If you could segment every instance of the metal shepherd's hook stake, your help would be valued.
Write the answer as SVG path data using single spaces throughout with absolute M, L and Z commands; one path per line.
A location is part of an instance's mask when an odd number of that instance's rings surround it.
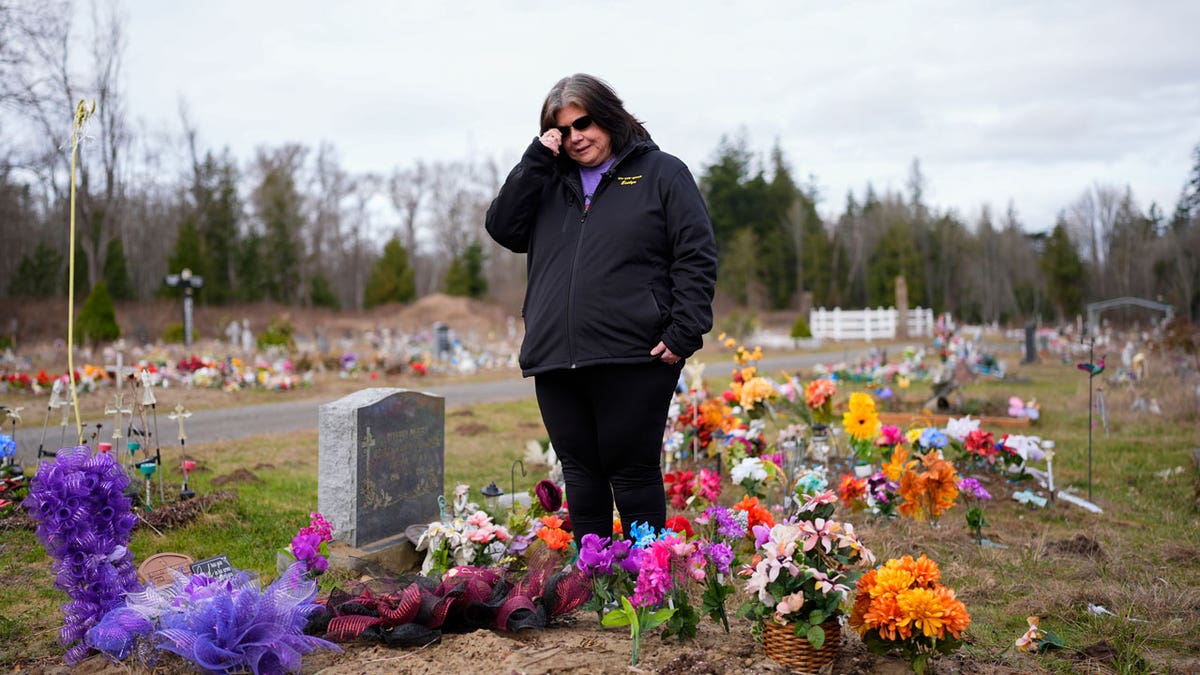
M 511 466 L 510 473 L 510 493 L 512 501 L 510 507 L 510 512 L 515 512 L 517 499 L 516 500 L 515 482 L 515 478 L 517 466 L 520 465 L 521 474 L 523 478 L 527 475 L 522 459 L 515 459 Z

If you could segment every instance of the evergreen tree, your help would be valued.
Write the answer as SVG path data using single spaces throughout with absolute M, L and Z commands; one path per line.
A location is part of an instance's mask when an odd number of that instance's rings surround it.
M 39 241 L 33 251 L 23 256 L 18 264 L 15 276 L 10 281 L 8 293 L 13 296 L 22 296 L 43 298 L 53 296 L 65 285 L 63 257 L 44 241 Z
M 199 212 L 198 223 L 206 260 L 205 279 L 205 301 L 214 304 L 225 304 L 234 298 L 234 274 L 236 267 L 236 255 L 239 245 L 239 232 L 242 206 L 237 192 L 238 175 L 235 161 L 227 150 L 220 160 L 209 153 L 198 171 L 194 192 Z
M 446 291 L 448 295 L 475 298 L 481 298 L 487 293 L 488 284 L 484 271 L 484 265 L 485 257 L 481 243 L 477 240 L 472 240 L 461 255 L 453 260 L 446 274 Z
M 392 302 L 411 302 L 415 297 L 415 287 L 413 271 L 409 264 L 407 253 L 397 237 L 394 237 L 385 244 L 382 257 L 375 263 L 364 291 L 364 307 L 369 308 Z
M 81 240 L 77 239 L 75 249 L 75 261 L 74 288 L 76 297 L 85 297 L 89 291 L 90 287 L 90 270 L 87 255 L 83 244 Z M 67 260 L 67 274 L 64 281 L 63 287 L 66 288 L 70 280 L 69 269 L 70 260 Z
M 121 236 L 115 236 L 107 243 L 103 273 L 103 277 L 112 298 L 118 300 L 128 300 L 133 299 L 134 295 L 132 284 L 129 277 Z
M 788 210 L 797 193 L 779 153 L 776 184 L 769 183 L 761 170 L 751 174 L 751 155 L 742 138 L 734 143 L 723 137 L 714 163 L 707 168 L 700 182 L 713 225 L 718 248 L 721 253 L 718 285 L 740 302 L 748 302 L 753 306 L 783 307 L 789 304 L 796 287 L 795 248 L 786 229 Z M 747 250 L 745 244 L 749 241 L 756 243 L 754 250 Z M 745 278 L 746 269 L 754 269 L 753 278 Z
M 309 298 L 310 304 L 316 307 L 324 307 L 336 310 L 341 310 L 341 303 L 332 285 L 327 277 L 321 272 L 317 272 L 313 277 L 310 283 L 310 291 Z
M 305 151 L 297 146 L 286 146 L 271 154 L 260 152 L 258 161 L 262 174 L 262 179 L 254 194 L 256 213 L 262 228 L 262 255 L 259 261 L 263 291 L 269 299 L 282 303 L 291 303 L 299 297 L 301 251 L 298 239 L 304 220 L 301 210 L 302 198 L 297 189 L 296 178 Z
M 202 241 L 196 223 L 195 214 L 187 214 L 180 224 L 174 251 L 168 259 L 168 273 L 179 274 L 185 269 L 189 269 L 194 274 L 205 278 L 206 284 L 208 271 Z M 163 297 L 182 297 L 183 288 L 164 286 L 160 290 L 159 295 Z
M 922 298 L 924 294 L 924 272 L 919 251 L 914 240 L 911 222 L 901 221 L 893 224 L 884 234 L 872 256 L 872 261 L 867 270 L 868 306 L 877 307 L 891 307 L 895 305 L 895 295 L 896 277 L 901 275 L 905 276 L 910 307 L 914 304 L 911 300 Z
M 1066 225 L 1061 217 L 1045 244 L 1041 261 L 1041 268 L 1047 284 L 1047 292 L 1050 301 L 1056 309 L 1058 320 L 1061 321 L 1080 312 L 1083 304 L 1083 284 L 1085 273 L 1085 266 L 1068 234 Z
M 83 304 L 76 322 L 76 329 L 81 340 L 86 342 L 113 341 L 120 337 L 121 331 L 116 319 L 113 304 L 105 282 L 102 280 L 97 282 Z
M 258 302 L 264 299 L 264 270 L 261 258 L 263 251 L 263 237 L 257 231 L 251 230 L 244 237 L 234 257 L 235 273 L 238 282 L 233 296 L 240 302 Z

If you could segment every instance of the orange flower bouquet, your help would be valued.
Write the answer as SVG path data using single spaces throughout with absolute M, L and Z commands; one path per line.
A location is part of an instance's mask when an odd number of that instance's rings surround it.
M 963 603 L 957 599 L 953 590 L 939 583 L 941 573 L 937 563 L 922 554 L 916 561 L 910 556 L 890 560 L 878 568 L 867 572 L 857 581 L 857 592 L 849 622 L 850 627 L 858 632 L 869 650 L 882 654 L 898 652 L 908 659 L 917 675 L 922 675 L 933 653 L 950 654 L 961 646 L 962 634 L 970 623 L 970 617 Z
M 943 458 L 938 450 L 932 450 L 919 460 L 910 460 L 906 462 L 907 454 L 899 450 L 893 454 L 893 464 L 900 464 L 904 467 L 900 477 L 899 495 L 905 500 L 899 506 L 900 514 L 919 520 L 929 520 L 935 527 L 939 518 L 945 511 L 954 506 L 959 493 L 957 482 L 958 476 L 953 464 Z M 885 473 L 893 466 L 884 466 Z

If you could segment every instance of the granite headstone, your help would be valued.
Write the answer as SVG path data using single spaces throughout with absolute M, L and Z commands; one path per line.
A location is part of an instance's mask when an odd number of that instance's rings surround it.
M 368 388 L 320 407 L 319 434 L 318 508 L 333 526 L 335 538 L 360 548 L 401 535 L 409 525 L 431 522 L 439 517 L 438 497 L 444 495 L 444 398 L 435 395 L 394 388 Z

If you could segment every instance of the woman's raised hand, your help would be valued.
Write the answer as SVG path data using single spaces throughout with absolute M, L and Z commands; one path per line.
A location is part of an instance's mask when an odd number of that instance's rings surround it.
M 539 137 L 541 143 L 552 151 L 555 156 L 559 155 L 562 139 L 561 132 L 555 128 L 549 129 Z

